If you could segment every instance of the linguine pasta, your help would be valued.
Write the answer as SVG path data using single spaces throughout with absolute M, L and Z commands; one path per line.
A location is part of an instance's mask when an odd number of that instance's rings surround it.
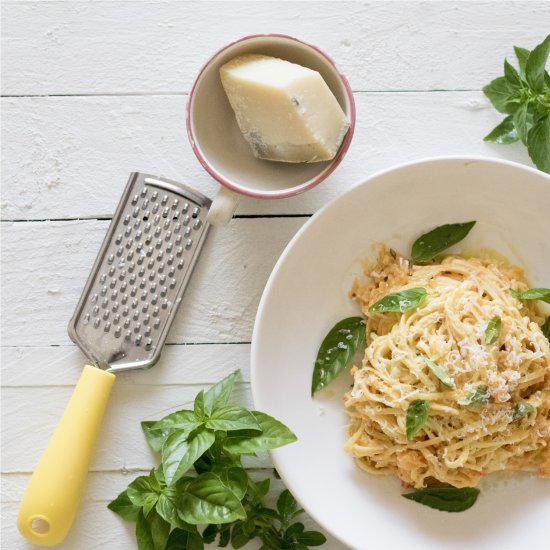
M 451 256 L 438 263 L 418 266 L 384 249 L 366 284 L 355 281 L 351 295 L 361 306 L 367 321 L 367 346 L 361 367 L 353 367 L 354 385 L 345 397 L 345 406 L 350 418 L 349 437 L 345 449 L 354 457 L 361 468 L 371 473 L 397 475 L 406 486 L 421 488 L 435 480 L 458 487 L 475 486 L 483 475 L 502 470 L 528 471 L 550 478 L 550 346 L 540 327 L 544 319 L 534 301 L 520 301 L 510 293 L 510 288 L 521 291 L 528 288 L 520 268 L 496 261 Z M 403 313 L 370 313 L 369 307 L 389 293 L 420 287 L 427 289 L 427 298 L 418 308 Z M 406 437 L 406 410 L 415 399 L 429 402 L 429 417 L 419 432 L 412 440 Z M 488 345 L 485 333 L 489 320 L 500 317 L 501 327 L 495 342 Z M 429 367 L 427 359 L 436 363 L 453 382 L 445 385 Z M 486 402 L 472 404 L 468 398 L 479 387 L 486 388 Z M 523 406 L 523 417 L 516 413 Z

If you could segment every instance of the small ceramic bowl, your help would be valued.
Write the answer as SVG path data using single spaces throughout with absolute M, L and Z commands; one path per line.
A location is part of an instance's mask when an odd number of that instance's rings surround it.
M 332 60 L 318 48 L 286 35 L 268 34 L 248 36 L 229 44 L 216 53 L 202 68 L 193 85 L 187 105 L 187 131 L 192 148 L 199 161 L 209 174 L 228 190 L 244 195 L 260 198 L 282 198 L 295 195 L 314 187 L 329 176 L 342 160 L 352 140 L 355 123 L 355 106 L 352 91 L 346 78 L 340 73 Z M 237 124 L 236 118 L 225 93 L 219 75 L 220 67 L 234 57 L 248 53 L 263 54 L 284 59 L 318 71 L 322 76 L 350 120 L 350 127 L 334 159 L 325 162 L 292 164 L 262 160 L 254 157 Z M 231 195 L 225 192 L 226 199 Z

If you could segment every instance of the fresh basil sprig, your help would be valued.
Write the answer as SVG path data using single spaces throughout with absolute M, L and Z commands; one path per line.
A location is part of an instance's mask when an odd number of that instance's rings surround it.
M 397 312 L 405 312 L 419 307 L 425 300 L 427 296 L 427 291 L 423 288 L 413 288 L 389 294 L 378 301 L 369 308 L 369 312 L 374 313 Z
M 422 263 L 427 262 L 451 246 L 459 242 L 465 238 L 476 223 L 474 220 L 469 222 L 450 224 L 439 226 L 428 232 L 422 235 L 413 243 L 411 257 L 414 263 Z
M 480 406 L 485 404 L 489 402 L 490 397 L 490 393 L 486 385 L 479 385 L 473 390 L 469 393 L 464 404 L 468 406 L 472 405 L 475 406 Z
M 480 492 L 478 488 L 433 487 L 402 494 L 403 497 L 441 511 L 452 512 L 459 512 L 467 510 L 474 505 Z
M 550 288 L 532 288 L 522 292 L 519 292 L 513 289 L 510 289 L 510 293 L 519 300 L 541 300 L 547 303 L 550 303 Z
M 311 390 L 312 395 L 329 384 L 339 374 L 344 370 L 358 349 L 364 344 L 366 337 L 366 333 L 365 322 L 362 317 L 349 317 L 337 323 L 327 334 L 323 340 L 317 354 L 314 367 Z
M 504 76 L 497 78 L 482 89 L 497 111 L 509 115 L 483 139 L 497 143 L 511 143 L 521 140 L 527 147 L 528 152 L 535 165 L 541 170 L 550 173 L 550 99 L 550 77 L 545 67 L 550 51 L 550 34 L 531 51 L 518 47 L 514 48 L 518 59 L 519 71 L 506 60 L 504 62 Z
M 522 418 L 535 410 L 534 406 L 527 402 L 520 402 L 515 405 L 513 413 L 512 421 L 516 421 Z
M 239 548 L 254 538 L 259 538 L 265 550 L 278 550 L 282 548 L 302 549 L 323 544 L 326 539 L 321 533 L 304 530 L 303 524 L 291 522 L 302 512 L 288 491 L 282 493 L 277 504 L 277 510 L 266 507 L 263 501 L 269 489 L 269 479 L 258 482 L 251 479 L 241 463 L 241 456 L 273 449 L 296 441 L 296 437 L 287 427 L 267 414 L 231 405 L 229 401 L 238 372 L 236 371 L 196 397 L 193 410 L 182 410 L 168 415 L 157 422 L 146 421 L 141 424 L 147 441 L 154 451 L 161 453 L 161 464 L 146 475 L 137 477 L 108 507 L 127 521 L 136 522 L 136 537 L 139 550 L 204 550 L 204 543 L 211 543 L 219 536 L 219 546 L 226 546 L 231 542 L 234 548 Z M 201 534 L 198 525 L 207 525 Z
M 430 407 L 427 401 L 419 399 L 411 402 L 408 407 L 406 413 L 406 436 L 408 440 L 413 439 L 423 427 L 428 419 Z
M 485 340 L 486 344 L 491 344 L 495 343 L 498 339 L 501 331 L 502 324 L 501 317 L 495 316 L 489 321 L 485 330 Z
M 455 384 L 453 378 L 450 377 L 443 367 L 442 367 L 433 361 L 428 358 L 424 357 L 425 362 L 433 374 L 446 386 L 454 390 Z

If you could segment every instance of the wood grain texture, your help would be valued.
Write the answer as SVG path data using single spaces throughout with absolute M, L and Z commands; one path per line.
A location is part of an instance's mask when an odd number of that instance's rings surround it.
M 112 214 L 130 172 L 135 170 L 162 175 L 188 183 L 210 196 L 214 195 L 218 184 L 202 169 L 192 152 L 186 136 L 184 110 L 186 98 L 182 96 L 119 97 L 3 98 L 2 148 L 4 160 L 2 184 L 2 219 L 55 219 L 71 217 L 104 217 Z M 248 215 L 277 214 L 310 214 L 374 172 L 402 163 L 432 156 L 451 155 L 481 155 L 504 158 L 532 165 L 525 149 L 520 143 L 506 146 L 486 143 L 481 140 L 502 118 L 489 104 L 481 92 L 433 92 L 429 93 L 357 93 L 357 127 L 349 152 L 340 167 L 320 186 L 300 196 L 282 200 L 241 200 L 237 213 Z
M 76 305 L 107 229 L 109 221 L 81 221 L 16 223 L 3 224 L 3 250 L 2 337 L 4 346 L 60 345 L 70 343 L 67 333 L 67 325 Z M 304 222 L 306 218 L 277 218 L 261 219 L 236 219 L 225 228 L 212 230 L 200 257 L 167 342 L 172 343 L 249 342 L 257 306 L 269 274 L 284 247 Z
M 498 75 L 504 55 L 512 55 L 513 43 L 530 49 L 547 34 L 550 6 L 545 0 L 493 2 L 489 1 L 392 1 L 320 2 L 317 7 L 308 2 L 233 1 L 229 2 L 128 2 L 120 1 L 86 2 L 37 1 L 3 3 L 3 52 L 5 73 L 2 84 L 3 93 L 11 95 L 117 93 L 185 92 L 207 58 L 225 44 L 248 34 L 276 32 L 293 35 L 319 46 L 333 57 L 356 90 L 408 90 L 479 89 L 491 75 Z

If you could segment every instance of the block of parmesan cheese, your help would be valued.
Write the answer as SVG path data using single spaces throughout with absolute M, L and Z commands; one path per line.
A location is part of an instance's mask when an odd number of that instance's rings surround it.
M 220 70 L 221 81 L 237 120 L 240 129 L 256 157 L 272 161 L 293 162 L 313 162 L 330 160 L 335 156 L 349 127 L 348 118 L 320 74 L 314 70 L 280 59 L 263 55 L 248 54 L 236 57 L 222 66 Z

